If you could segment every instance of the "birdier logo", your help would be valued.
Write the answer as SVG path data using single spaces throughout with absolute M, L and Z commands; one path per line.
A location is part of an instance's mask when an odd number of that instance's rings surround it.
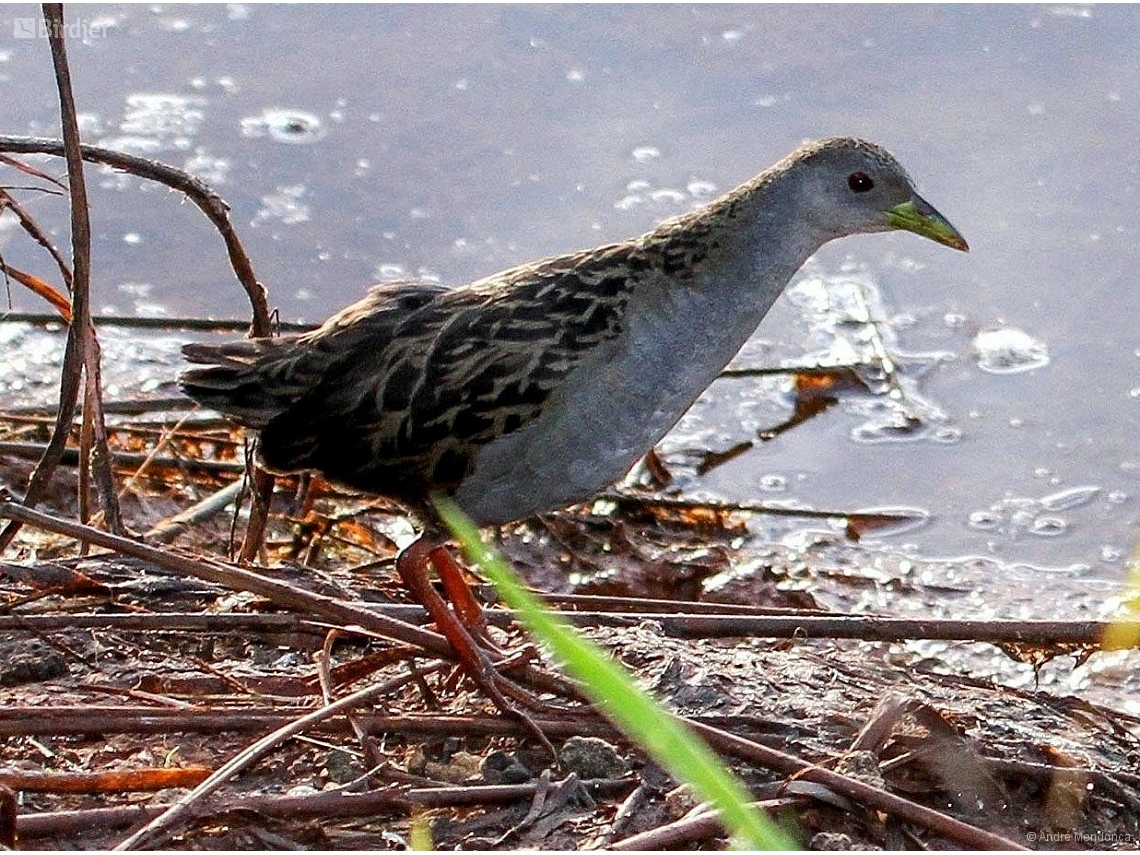
M 62 25 L 59 29 L 59 34 L 64 37 L 85 40 L 99 38 L 104 38 L 108 32 L 106 23 L 79 18 Z M 21 17 L 13 19 L 13 37 L 17 39 L 46 39 L 49 34 L 49 26 L 42 18 L 34 17 Z

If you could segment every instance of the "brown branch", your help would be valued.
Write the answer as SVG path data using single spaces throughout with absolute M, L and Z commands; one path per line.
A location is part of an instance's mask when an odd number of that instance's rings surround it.
M 21 226 L 28 235 L 45 249 L 55 262 L 60 271 L 66 287 L 69 292 L 73 290 L 73 280 L 71 267 L 67 263 L 65 259 L 48 235 L 31 216 L 6 189 L 0 187 L 0 203 L 2 207 L 12 211 L 16 215 Z M 60 317 L 54 316 L 47 316 L 54 322 L 58 322 Z M 51 177 L 45 176 L 49 181 Z
M 0 500 L 0 517 L 29 524 L 161 566 L 180 574 L 263 596 L 278 604 L 305 614 L 316 615 L 342 625 L 357 625 L 378 635 L 418 646 L 434 656 L 448 658 L 451 654 L 451 647 L 442 636 L 409 624 L 383 616 L 369 609 L 328 596 L 307 591 L 253 572 L 206 559 L 192 558 L 171 550 L 163 550 L 34 510 L 9 501 Z
M 68 334 L 76 333 L 86 379 L 84 402 L 84 435 L 89 436 L 90 462 L 98 489 L 101 508 L 106 524 L 111 531 L 122 535 L 124 529 L 110 465 L 109 443 L 101 403 L 102 399 L 99 344 L 90 317 L 91 227 L 76 108 L 66 53 L 63 5 L 49 2 L 43 6 L 59 94 L 65 159 L 67 164 L 71 214 L 72 264 L 72 321 Z M 81 486 L 86 478 L 88 457 L 85 453 L 81 458 Z M 46 468 L 42 482 L 45 487 L 56 464 L 51 462 Z M 25 502 L 36 503 L 42 496 L 34 495 L 30 485 Z
M 229 206 L 218 194 L 202 181 L 186 172 L 159 161 L 148 159 L 101 147 L 84 144 L 81 148 L 82 158 L 87 161 L 109 166 L 164 185 L 185 194 L 213 224 L 225 243 L 232 269 L 248 296 L 252 311 L 251 336 L 264 337 L 271 335 L 273 330 L 265 289 L 254 274 L 250 260 L 229 219 Z M 61 156 L 65 153 L 62 141 L 55 139 L 0 135 L 0 151 L 43 154 Z
M 188 330 L 210 332 L 240 332 L 249 331 L 249 321 L 205 318 L 93 315 L 92 320 L 97 327 L 102 326 L 133 329 Z M 51 326 L 60 324 L 60 317 L 55 314 L 28 312 L 6 312 L 0 319 L 4 323 L 26 323 L 41 326 Z M 278 320 L 273 323 L 276 331 L 304 333 L 317 328 L 316 324 Z
M 90 334 L 89 299 L 90 229 L 87 214 L 87 202 L 82 172 L 82 163 L 78 156 L 78 129 L 62 37 L 62 7 L 57 4 L 45 4 L 43 11 L 47 25 L 61 108 L 61 119 L 64 137 L 61 149 L 67 161 L 70 182 L 73 265 L 72 323 L 69 328 L 61 374 L 59 402 L 54 429 L 46 450 L 31 475 L 24 499 L 29 508 L 43 499 L 52 475 L 63 453 L 74 414 L 87 353 L 86 340 Z M 12 520 L 0 534 L 0 552 L 7 548 L 18 532 L 21 524 Z
M 919 511 L 852 511 L 800 508 L 792 508 L 760 502 L 724 502 L 689 499 L 655 495 L 643 495 L 623 490 L 609 490 L 598 496 L 626 508 L 658 508 L 681 511 L 740 512 L 804 518 L 829 519 L 845 519 L 861 524 L 921 522 L 926 519 L 926 513 Z
M 273 332 L 265 288 L 256 278 L 247 254 L 230 222 L 227 204 L 200 179 L 160 162 L 92 146 L 83 146 L 79 152 L 84 159 L 118 168 L 141 177 L 161 183 L 187 195 L 211 221 L 224 239 L 231 264 L 250 301 L 252 312 L 250 335 L 256 337 L 269 337 Z M 264 539 L 273 487 L 273 476 L 252 465 L 252 501 L 250 517 L 240 555 L 243 562 L 251 562 L 260 552 Z M 63 148 L 58 141 L 21 137 L 0 137 L 0 150 L 24 153 L 60 154 Z M 15 536 L 15 527 L 9 526 L 10 534 L 5 532 L 8 541 L 0 540 L 0 549 Z
M 756 763 L 785 775 L 794 775 L 797 779 L 817 783 L 853 801 L 884 812 L 904 821 L 923 827 L 969 849 L 1020 850 L 1026 848 L 1009 839 L 974 826 L 861 781 L 838 773 L 761 744 L 687 718 L 690 726 L 715 749 L 725 754 Z
M 900 618 L 877 615 L 829 615 L 814 611 L 785 610 L 778 614 L 715 613 L 716 604 L 675 603 L 676 612 L 649 612 L 621 609 L 621 603 L 614 603 L 615 611 L 560 611 L 566 621 L 578 627 L 630 627 L 646 620 L 658 623 L 666 636 L 697 639 L 734 637 L 816 639 L 849 639 L 877 642 L 920 640 L 962 641 L 1049 647 L 1061 645 L 1099 646 L 1108 627 L 1121 627 L 1140 635 L 1140 621 L 977 620 Z M 243 620 L 276 620 L 278 616 L 205 616 L 173 614 L 150 615 L 0 616 L 0 631 L 20 630 L 22 624 L 40 631 L 62 628 L 114 626 L 121 629 L 221 629 L 224 620 L 231 619 L 239 626 Z M 409 624 L 422 624 L 428 619 L 420 606 L 401 604 L 369 604 L 368 613 Z M 515 621 L 513 612 L 502 609 L 485 609 L 486 620 L 493 626 L 508 627 Z M 685 614 L 691 605 L 708 606 L 711 613 Z
M 196 707 L 180 709 L 137 706 L 108 706 L 91 704 L 71 707 L 15 706 L 0 708 L 0 736 L 90 735 L 103 733 L 162 734 L 182 731 L 189 733 L 264 733 L 267 729 L 279 727 L 296 718 L 296 713 L 286 709 L 275 711 L 271 709 L 243 707 L 221 710 Z M 347 728 L 337 727 L 341 732 Z
M 6 849 L 15 850 L 17 845 L 18 831 L 18 802 L 15 792 L 8 787 L 0 786 L 0 845 Z
M 139 822 L 149 820 L 160 814 L 166 807 L 140 804 L 114 807 L 20 815 L 16 820 L 16 830 L 22 839 L 79 835 L 89 836 L 93 828 L 102 832 L 129 827 Z
M 191 558 L 172 550 L 163 550 L 25 507 L 0 495 L 0 517 L 29 524 L 164 567 L 177 573 L 263 596 L 280 605 L 303 613 L 322 617 L 340 626 L 355 626 L 383 638 L 396 640 L 419 647 L 435 657 L 451 659 L 455 654 L 443 636 L 361 606 L 337 598 L 308 591 L 247 570 L 204 559 Z M 576 692 L 563 678 L 523 664 L 511 669 L 512 676 L 544 691 L 576 698 Z
M 571 612 L 613 612 L 631 614 L 651 612 L 695 615 L 700 614 L 756 616 L 761 615 L 815 615 L 826 616 L 832 613 L 822 609 L 798 609 L 786 607 L 767 607 L 736 603 L 728 603 L 585 594 L 565 594 L 537 592 L 546 604 Z M 490 595 L 489 601 L 495 599 Z
M 834 639 L 847 638 L 867 641 L 948 640 L 1048 646 L 1063 645 L 1099 646 L 1109 626 L 1140 634 L 1140 621 L 966 620 L 882 617 L 878 615 L 826 616 L 810 613 L 804 616 L 786 615 L 757 616 L 723 615 L 692 615 L 664 613 L 640 613 L 636 615 L 622 615 L 597 612 L 572 612 L 564 614 L 566 621 L 579 626 L 634 626 L 644 620 L 659 622 L 665 635 L 684 638 L 761 637 L 774 638 Z M 494 611 L 488 611 L 488 620 L 496 622 Z
M 362 793 L 347 792 L 342 789 L 308 795 L 252 796 L 236 799 L 224 805 L 209 805 L 210 812 L 252 811 L 270 817 L 290 818 L 313 817 L 317 818 L 360 817 L 372 818 L 382 811 L 396 809 L 404 812 L 410 807 L 433 808 L 519 802 L 530 799 L 539 786 L 536 782 L 516 785 L 480 785 L 426 788 L 391 787 Z M 16 828 L 23 839 L 82 833 L 93 827 L 104 831 L 127 827 L 143 820 L 149 820 L 161 813 L 163 807 L 124 806 L 119 807 L 20 815 Z M 617 797 L 635 785 L 633 779 L 583 781 L 588 791 L 596 797 Z
M 0 771 L 0 786 L 7 786 L 20 791 L 51 793 L 113 793 L 154 791 L 175 787 L 193 787 L 207 778 L 212 770 L 202 767 L 182 767 L 178 768 L 156 768 L 130 769 L 96 772 L 54 772 Z
M 86 704 L 79 706 L 18 706 L 0 707 L 0 737 L 87 735 L 105 733 L 161 734 L 178 732 L 207 733 L 233 733 L 260 732 L 286 724 L 297 716 L 294 709 L 248 706 L 219 709 L 196 706 L 188 708 L 169 708 Z M 363 714 L 359 717 L 370 734 L 397 733 L 410 736 L 526 736 L 530 731 L 514 720 L 492 715 L 404 715 L 394 716 Z M 576 735 L 587 735 L 620 741 L 624 739 L 611 724 L 584 709 L 560 719 L 541 719 L 537 722 L 550 736 L 567 738 Z M 346 733 L 349 728 L 339 723 L 327 723 L 323 728 L 325 732 Z M 712 717 L 709 722 L 724 723 L 724 717 Z
M 142 453 L 114 451 L 111 458 L 114 464 L 133 469 L 149 461 L 151 466 L 171 468 L 187 471 L 198 471 L 206 473 L 225 474 L 241 473 L 245 470 L 242 464 L 224 460 L 213 460 L 205 459 L 191 460 L 169 457 L 154 457 Z M 47 446 L 42 443 L 18 442 L 0 442 L 0 454 L 16 458 L 31 459 L 42 454 Z M 72 448 L 66 448 L 60 458 L 59 465 L 76 466 L 80 459 L 79 450 Z
M 347 713 L 359 705 L 397 689 L 412 679 L 410 674 L 357 691 L 327 706 L 309 713 L 257 740 L 230 759 L 189 793 L 182 797 L 165 812 L 151 821 L 115 847 L 115 851 L 130 851 L 152 841 L 192 813 L 197 805 L 236 774 L 257 762 L 282 742 L 327 719 Z M 439 665 L 434 670 L 438 670 L 445 666 Z
M 675 851 L 693 848 L 692 844 L 724 835 L 724 828 L 718 813 L 707 809 L 695 811 L 680 819 L 609 844 L 607 848 L 613 851 Z M 752 803 L 752 808 L 773 814 L 772 819 L 777 819 L 780 812 L 803 801 L 802 797 L 792 797 L 766 800 Z
M 247 462 L 250 475 L 250 507 L 249 518 L 239 555 L 239 561 L 246 564 L 252 563 L 258 558 L 264 545 L 270 512 L 275 481 L 275 476 L 262 468 L 257 464 L 255 456 L 251 451 Z M 251 441 L 256 443 L 256 438 Z

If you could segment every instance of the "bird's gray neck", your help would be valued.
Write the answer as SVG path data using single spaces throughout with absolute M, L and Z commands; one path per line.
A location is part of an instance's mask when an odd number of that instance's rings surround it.
M 665 224 L 638 241 L 658 273 L 644 277 L 630 292 L 623 333 L 605 356 L 605 365 L 591 370 L 611 374 L 611 381 L 598 384 L 612 400 L 625 396 L 627 409 L 642 421 L 626 428 L 648 447 L 663 435 L 747 342 L 795 272 L 826 239 L 808 229 L 789 228 L 790 220 L 770 215 L 770 208 L 794 218 L 796 211 L 773 195 L 781 188 L 763 182 L 757 186 L 746 185 L 686 217 Z
M 725 337 L 725 348 L 742 346 L 798 269 L 826 242 L 834 236 L 799 209 L 792 183 L 782 172 L 770 172 L 736 188 L 703 208 L 659 226 L 643 239 L 656 244 L 663 257 L 683 259 L 676 275 L 663 277 L 662 282 L 678 301 L 723 306 L 730 310 L 732 332 Z

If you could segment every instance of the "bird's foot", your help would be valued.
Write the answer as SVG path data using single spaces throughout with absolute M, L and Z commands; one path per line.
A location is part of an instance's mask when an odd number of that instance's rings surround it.
M 520 721 L 555 758 L 554 748 L 530 715 L 519 704 L 538 710 L 548 706 L 532 693 L 508 678 L 504 673 L 535 658 L 538 652 L 531 645 L 512 651 L 505 650 L 491 638 L 483 610 L 463 577 L 463 572 L 446 548 L 420 538 L 401 552 L 396 561 L 396 569 L 402 580 L 429 615 L 454 652 L 461 671 L 475 682 L 501 711 Z M 431 582 L 428 572 L 429 565 L 435 568 L 450 603 L 446 602 Z

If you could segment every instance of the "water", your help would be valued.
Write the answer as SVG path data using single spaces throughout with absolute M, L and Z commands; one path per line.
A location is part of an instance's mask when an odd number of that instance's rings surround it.
M 894 150 L 924 193 L 968 237 L 973 251 L 965 256 L 908 235 L 857 237 L 826 247 L 769 317 L 738 365 L 767 366 L 869 347 L 869 319 L 900 367 L 896 397 L 858 395 L 697 479 L 691 489 L 728 500 L 775 499 L 831 508 L 898 506 L 928 510 L 928 524 L 882 540 L 892 548 L 930 557 L 981 556 L 1022 568 L 1031 587 L 1058 577 L 1118 580 L 1135 546 L 1140 488 L 1140 289 L 1137 285 L 1140 81 L 1140 11 L 1123 6 L 471 6 L 293 7 L 235 6 L 69 6 L 68 19 L 84 25 L 67 44 L 86 139 L 183 165 L 212 182 L 227 200 L 256 269 L 284 318 L 317 321 L 359 295 L 370 280 L 411 274 L 460 283 L 534 257 L 627 237 L 737 184 L 811 136 L 864 135 Z M 194 208 L 162 189 L 105 170 L 91 169 L 96 311 L 241 318 L 247 308 L 217 236 Z M 55 136 L 58 120 L 46 40 L 13 38 L 15 19 L 38 15 L 38 6 L 0 6 L 1 129 Z M 788 415 L 787 389 L 776 381 L 721 380 L 666 444 L 684 475 L 684 451 L 707 443 L 725 449 Z M 8 262 L 51 279 L 51 266 L 6 217 L 0 220 L 0 250 Z M 67 216 L 57 199 L 29 193 L 30 209 L 63 240 Z M 0 377 L 6 402 L 38 385 Z M 14 285 L 11 303 L 23 311 L 43 308 Z M 150 384 L 174 360 L 145 357 Z M 53 360 L 35 349 L 19 362 L 30 371 Z M 870 315 L 836 326 L 862 300 Z M 920 414 L 922 429 L 910 430 L 907 411 Z M 5 169 L 6 184 L 29 183 Z

